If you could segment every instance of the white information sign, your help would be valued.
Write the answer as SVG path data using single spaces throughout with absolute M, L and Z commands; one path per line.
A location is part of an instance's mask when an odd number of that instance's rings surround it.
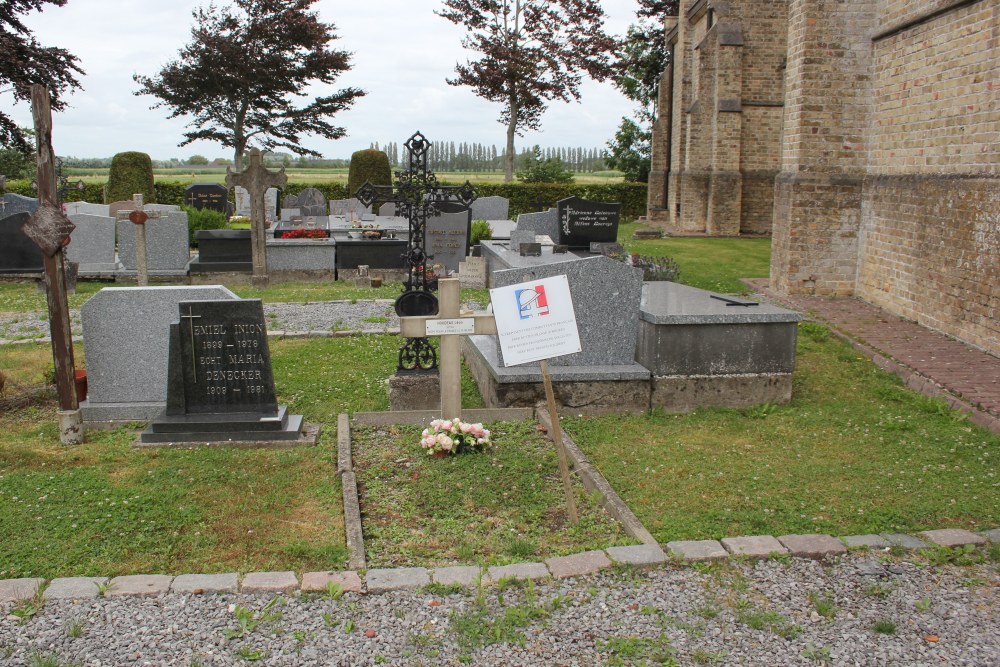
M 458 319 L 428 319 L 426 323 L 426 335 L 430 336 L 439 335 L 464 334 L 469 335 L 475 333 L 475 320 L 472 318 L 460 318 Z
M 490 290 L 499 341 L 505 366 L 512 366 L 579 352 L 582 350 L 568 280 L 565 275 L 551 277 Z

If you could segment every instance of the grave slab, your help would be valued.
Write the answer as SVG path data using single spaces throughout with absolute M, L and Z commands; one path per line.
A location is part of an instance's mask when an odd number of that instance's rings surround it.
M 746 556 L 754 558 L 765 558 L 773 553 L 780 554 L 788 554 L 788 549 L 784 546 L 773 536 L 765 535 L 761 536 L 752 536 L 723 538 L 721 542 L 723 546 L 730 554 L 738 556 Z
M 152 218 L 146 223 L 147 265 L 150 276 L 175 276 L 187 274 L 187 266 L 190 260 L 189 237 L 187 214 L 181 211 L 167 211 L 159 218 Z M 136 225 L 127 220 L 118 220 L 117 225 L 118 249 L 119 261 L 124 265 L 120 275 L 136 275 Z
M 673 541 L 667 543 L 667 547 L 670 552 L 686 561 L 702 561 L 722 559 L 727 558 L 729 554 L 720 542 L 716 540 L 699 540 L 695 541 Z
M 549 570 L 554 578 L 559 579 L 590 574 L 611 566 L 611 561 L 604 552 L 595 550 L 564 556 L 549 558 L 544 561 Z
M 500 566 L 493 566 L 489 567 L 483 579 L 483 584 L 494 584 L 504 579 L 523 580 L 535 580 L 547 578 L 551 575 L 544 563 L 532 562 L 534 563 L 522 563 Z
M 890 546 L 898 546 L 907 549 L 919 549 L 928 548 L 930 545 L 926 542 L 918 538 L 908 534 L 880 534 L 884 538 L 890 543 Z
M 941 529 L 920 532 L 918 535 L 929 542 L 940 546 L 955 547 L 969 545 L 977 545 L 986 543 L 986 538 L 970 531 L 961 529 Z
M 169 590 L 173 577 L 165 575 L 128 575 L 114 578 L 109 582 L 109 586 L 104 595 L 109 598 L 124 597 L 152 597 L 166 594 Z
M 0 604 L 16 602 L 33 598 L 41 586 L 45 583 L 45 579 L 35 578 L 20 578 L 14 579 L 0 580 Z
M 829 535 L 821 534 L 797 534 L 795 535 L 786 535 L 778 537 L 778 541 L 787 548 L 791 555 L 803 558 L 822 559 L 847 553 L 847 547 L 839 540 Z
M 650 544 L 608 547 L 605 551 L 614 563 L 619 564 L 637 566 L 652 566 L 666 562 L 668 556 L 658 545 Z
M 43 269 L 43 256 L 39 246 L 21 230 L 32 214 L 22 211 L 17 213 L 0 218 L 0 274 L 42 273 Z
M 0 219 L 21 213 L 33 214 L 37 211 L 40 201 L 36 198 L 26 197 L 16 193 L 8 193 L 0 197 Z
M 184 190 L 184 204 L 198 209 L 205 209 L 225 213 L 228 207 L 228 189 L 219 183 L 201 182 L 203 183 L 193 183 Z
M 890 542 L 880 535 L 874 534 L 861 535 L 845 536 L 840 538 L 848 549 L 861 548 L 887 548 L 891 546 Z
M 255 572 L 246 574 L 243 579 L 240 592 L 247 593 L 288 593 L 295 590 L 299 587 L 299 583 L 294 572 L 290 571 L 275 571 L 271 572 Z
M 441 265 L 449 273 L 458 271 L 460 263 L 469 253 L 469 242 L 471 219 L 470 208 L 455 202 L 438 202 L 433 206 L 433 211 L 428 214 L 425 232 L 426 244 L 425 249 L 433 265 Z
M 101 217 L 111 217 L 109 204 L 98 204 L 80 201 L 64 204 L 66 216 L 81 215 L 93 215 Z
M 487 196 L 485 197 L 480 197 L 473 201 L 471 205 L 471 214 L 473 220 L 503 220 L 507 218 L 509 214 L 509 200 L 501 196 Z
M 515 229 L 518 231 L 531 231 L 538 235 L 544 235 L 548 236 L 554 240 L 558 238 L 560 229 L 557 210 L 554 207 L 544 211 L 533 213 L 523 213 L 518 215 Z
M 357 572 L 351 571 L 324 571 L 303 573 L 301 589 L 304 592 L 327 592 L 331 584 L 339 586 L 345 592 L 362 593 L 363 583 Z
M 367 589 L 368 593 L 376 593 L 402 589 L 412 589 L 427 585 L 430 581 L 430 577 L 426 568 L 391 568 L 387 569 L 369 569 L 366 576 Z
M 593 201 L 574 196 L 558 201 L 557 206 L 557 217 L 559 228 L 558 242 L 574 248 L 587 248 L 592 243 L 612 243 L 616 242 L 620 216 L 621 204 Z
M 114 274 L 123 268 L 116 258 L 116 224 L 114 219 L 108 216 L 101 216 L 86 214 L 70 214 L 69 219 L 77 228 L 72 232 L 70 243 L 66 248 L 66 259 L 79 264 L 78 275 L 87 275 Z
M 92 422 L 107 421 L 145 421 L 156 417 L 166 404 L 169 327 L 177 319 L 178 305 L 181 301 L 230 299 L 235 300 L 240 297 L 221 285 L 203 286 L 103 288 L 81 307 L 81 316 L 88 377 L 88 399 L 81 404 L 84 420 Z
M 450 566 L 433 570 L 432 575 L 433 582 L 444 585 L 460 585 L 464 587 L 473 587 L 478 584 L 482 575 L 482 569 L 475 566 Z
M 53 579 L 42 595 L 47 600 L 97 598 L 100 594 L 100 587 L 106 586 L 110 580 L 106 577 L 70 577 Z
M 222 573 L 220 574 L 188 574 L 175 577 L 171 586 L 171 591 L 175 593 L 189 594 L 235 593 L 239 591 L 238 573 Z

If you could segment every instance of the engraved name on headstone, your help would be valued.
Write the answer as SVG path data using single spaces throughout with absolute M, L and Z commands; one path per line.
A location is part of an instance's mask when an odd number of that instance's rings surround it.
M 597 202 L 577 197 L 571 197 L 559 201 L 557 205 L 559 226 L 559 243 L 578 248 L 588 248 L 592 242 L 613 243 L 617 240 L 621 204 Z

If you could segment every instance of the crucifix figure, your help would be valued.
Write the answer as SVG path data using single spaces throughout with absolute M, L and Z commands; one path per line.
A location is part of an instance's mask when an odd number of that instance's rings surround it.
M 226 183 L 228 187 L 242 186 L 249 194 L 251 205 L 252 286 L 257 287 L 266 287 L 269 281 L 266 257 L 266 244 L 265 193 L 269 187 L 284 187 L 287 183 L 287 177 L 283 166 L 277 173 L 264 168 L 261 150 L 255 148 L 249 152 L 249 164 L 243 172 L 233 172 L 231 167 L 227 167 Z
M 438 300 L 433 293 L 427 277 L 430 257 L 426 252 L 426 226 L 428 217 L 438 215 L 437 202 L 456 201 L 468 206 L 476 199 L 477 193 L 468 181 L 463 186 L 440 186 L 435 173 L 428 168 L 428 159 L 431 143 L 418 131 L 407 140 L 408 170 L 396 172 L 395 186 L 375 186 L 368 182 L 361 186 L 355 195 L 364 206 L 385 203 L 395 203 L 397 215 L 408 217 L 410 245 L 405 256 L 407 275 L 403 293 L 396 299 L 395 310 L 399 316 L 428 316 L 438 313 Z M 397 373 L 432 372 L 438 368 L 435 350 L 424 337 L 407 338 L 399 353 Z
M 189 331 L 191 343 L 192 356 L 192 373 L 193 381 L 197 384 L 197 372 L 195 348 L 194 320 L 203 317 L 200 315 L 193 315 L 192 307 L 188 305 L 188 313 L 185 315 L 180 315 L 181 319 L 186 319 L 189 323 Z

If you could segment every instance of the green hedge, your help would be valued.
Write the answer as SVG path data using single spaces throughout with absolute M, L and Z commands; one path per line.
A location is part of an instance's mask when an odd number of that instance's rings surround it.
M 647 185 L 642 183 L 586 184 L 573 183 L 563 184 L 535 184 L 519 183 L 479 183 L 473 184 L 479 196 L 503 196 L 510 200 L 510 217 L 514 220 L 519 213 L 539 210 L 535 202 L 539 197 L 545 207 L 555 206 L 557 201 L 574 195 L 593 200 L 607 202 L 620 202 L 622 206 L 622 220 L 630 220 L 646 214 Z M 329 199 L 348 199 L 346 184 L 342 182 L 323 183 L 290 183 L 282 190 L 285 196 L 298 194 L 304 189 L 310 187 L 318 189 Z M 158 181 L 155 185 L 157 203 L 183 205 L 183 193 L 189 183 Z M 82 193 L 71 189 L 66 196 L 66 202 L 80 200 L 94 202 L 103 202 L 103 183 L 90 183 Z M 33 197 L 37 195 L 30 187 L 30 180 L 8 181 L 7 191 Z

